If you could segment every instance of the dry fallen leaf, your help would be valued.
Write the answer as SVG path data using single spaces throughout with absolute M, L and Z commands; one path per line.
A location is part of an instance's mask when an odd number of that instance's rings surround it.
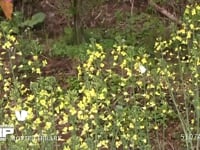
M 7 19 L 11 20 L 12 18 L 13 9 L 13 5 L 12 0 L 0 0 L 0 6 L 2 9 Z

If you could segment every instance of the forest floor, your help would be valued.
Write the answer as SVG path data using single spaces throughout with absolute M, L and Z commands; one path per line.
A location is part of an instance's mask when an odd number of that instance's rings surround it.
M 93 28 L 98 27 L 107 28 L 111 28 L 116 25 L 116 16 L 116 12 L 124 14 L 128 12 L 138 13 L 143 10 L 147 9 L 148 4 L 144 1 L 139 1 L 135 1 L 135 3 L 132 10 L 129 2 L 125 3 L 115 3 L 114 1 L 108 2 L 100 6 L 91 9 L 88 13 L 87 17 L 84 18 L 85 22 L 84 23 L 87 28 Z M 48 34 L 48 38 L 52 41 L 56 41 L 59 37 L 63 35 L 65 26 L 73 25 L 72 18 L 64 16 L 62 12 L 55 1 L 56 0 L 47 0 L 45 1 L 41 1 L 40 6 L 36 9 L 43 12 L 47 15 L 44 24 L 44 28 L 41 30 Z M 156 149 L 177 150 L 181 150 L 181 134 L 183 134 L 180 124 L 179 120 L 173 120 L 168 123 L 165 127 L 161 128 L 157 131 L 150 133 L 151 140 L 154 145 L 153 149 L 158 150 Z M 76 68 L 79 62 L 78 60 L 72 58 L 64 57 L 53 57 L 46 55 L 44 56 L 47 58 L 48 64 L 43 70 L 43 75 L 52 75 L 57 78 L 58 82 L 66 89 L 69 88 L 67 82 L 63 82 L 64 78 L 76 76 L 77 74 Z M 45 52 L 51 51 L 51 47 L 52 47 L 51 43 L 46 43 L 48 42 L 44 41 Z M 125 27 L 124 23 L 118 24 L 117 25 L 121 28 Z M 36 31 L 36 36 L 42 36 L 40 32 Z M 165 138 L 163 135 L 164 128 L 165 128 Z

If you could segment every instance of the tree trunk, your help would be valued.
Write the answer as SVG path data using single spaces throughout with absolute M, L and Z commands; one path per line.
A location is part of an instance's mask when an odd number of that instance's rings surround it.
M 73 14 L 74 23 L 73 32 L 73 43 L 76 44 L 80 44 L 84 41 L 83 26 L 81 18 L 82 6 L 82 1 L 84 0 L 73 0 L 74 13 Z

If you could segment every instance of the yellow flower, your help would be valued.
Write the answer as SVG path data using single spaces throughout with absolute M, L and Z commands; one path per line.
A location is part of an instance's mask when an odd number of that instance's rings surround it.
M 78 106 L 81 110 L 84 110 L 86 107 L 85 103 L 82 102 L 84 101 L 81 101 L 77 104 Z
M 104 140 L 100 141 L 97 145 L 98 148 L 105 147 L 103 148 L 108 148 L 108 140 Z
M 12 45 L 8 40 L 2 47 L 4 49 L 10 49 Z
M 36 124 L 40 124 L 41 122 L 40 118 L 38 118 L 34 121 L 35 123 Z
M 62 92 L 62 88 L 59 86 L 58 85 L 57 90 L 58 92 Z
M 116 148 L 119 148 L 122 144 L 122 142 L 121 141 L 117 141 L 115 142 Z
M 36 97 L 33 95 L 29 95 L 27 99 L 27 101 L 31 101 Z
M 33 58 L 34 61 L 37 61 L 38 60 L 38 56 L 36 55 L 34 55 Z
M 117 51 L 120 52 L 121 50 L 121 46 L 117 46 Z
M 84 123 L 83 129 L 81 135 L 85 135 L 89 130 L 89 126 L 87 122 L 85 125 Z
M 134 128 L 134 124 L 132 123 L 130 123 L 129 126 L 129 128 L 133 129 Z
M 70 131 L 74 130 L 74 128 L 75 127 L 71 126 L 67 129 Z
M 90 90 L 85 90 L 84 92 L 87 98 L 95 97 L 96 95 L 96 93 L 94 89 L 93 88 Z
M 46 106 L 46 100 L 45 99 L 41 99 L 40 102 L 41 105 Z
M 143 139 L 143 141 L 142 139 L 143 143 L 147 143 L 147 139 Z
M 42 65 L 44 68 L 47 64 L 47 61 L 45 60 L 42 61 Z
M 87 144 L 88 143 L 85 142 L 81 143 L 80 148 L 83 150 L 88 150 L 89 149 Z
M 90 112 L 93 113 L 97 113 L 98 112 L 97 107 L 95 104 L 93 104 L 91 109 Z
M 127 55 L 126 52 L 122 51 L 121 54 L 122 56 L 126 56 Z
M 29 66 L 32 65 L 32 61 L 29 60 L 28 63 Z
M 150 101 L 150 102 L 146 104 L 149 104 L 150 107 L 154 107 L 156 105 L 154 101 Z
M 191 38 L 192 32 L 190 31 L 187 32 L 187 37 L 185 38 L 190 39 Z
M 194 7 L 192 10 L 192 15 L 196 15 L 196 9 Z
M 181 37 L 177 35 L 175 38 L 179 41 L 182 41 L 182 37 Z
M 1 55 L 5 55 L 7 53 L 5 52 L 1 52 Z
M 125 58 L 120 66 L 122 68 L 124 68 L 126 66 L 127 62 L 127 60 Z
M 143 124 L 142 126 L 141 124 L 140 129 L 144 129 L 145 128 Z
M 118 55 L 115 55 L 114 57 L 114 61 L 116 61 L 118 59 Z
M 191 121 L 191 124 L 194 124 L 195 120 L 193 118 Z
M 98 58 L 101 56 L 101 53 L 98 52 L 94 52 L 94 56 Z
M 51 95 L 45 90 L 41 90 L 39 94 L 42 96 L 47 96 L 47 97 Z
M 145 93 L 145 94 L 142 95 L 147 99 L 150 99 L 150 95 Z
M 37 74 L 41 74 L 41 72 L 40 68 L 36 68 L 36 72 Z
M 35 72 L 35 68 L 31 68 L 33 74 Z
M 138 86 L 142 86 L 143 85 L 142 81 L 136 81 L 136 83 Z
M 142 64 L 148 63 L 147 62 L 146 58 L 142 58 L 142 61 L 141 59 Z
M 75 115 L 77 112 L 75 108 L 73 107 L 68 111 L 72 114 L 70 115 Z
M 154 127 L 155 130 L 158 130 L 158 126 L 156 124 Z
M 69 146 L 65 146 L 64 149 L 65 150 L 71 150 Z
M 115 62 L 113 62 L 113 66 L 117 66 L 117 63 Z
M 103 50 L 102 46 L 101 45 L 97 43 L 96 45 L 97 49 L 102 50 Z
M 194 27 L 194 24 L 190 24 L 190 27 L 193 31 Z
M 186 8 L 184 14 L 189 14 L 189 6 L 186 6 Z
M 27 119 L 32 119 L 34 117 L 33 110 L 30 106 L 27 111 L 28 113 Z
M 18 128 L 19 131 L 23 131 L 24 130 L 24 126 L 22 126 Z
M 133 136 L 133 140 L 135 140 L 135 142 L 138 138 L 138 137 L 135 133 Z
M 19 52 L 15 53 L 20 56 L 22 56 L 22 52 L 21 51 Z
M 7 35 L 7 39 L 13 42 L 17 39 L 12 35 Z
M 51 122 L 46 122 L 45 126 L 45 130 L 46 128 L 47 130 L 51 128 L 52 124 Z
M 10 89 L 8 87 L 4 86 L 3 88 L 5 92 L 9 91 Z
M 100 63 L 100 67 L 103 68 L 105 65 L 102 63 Z
M 44 115 L 44 111 L 40 110 L 42 111 L 39 111 L 39 116 L 43 116 Z
M 14 55 L 10 57 L 13 61 L 16 57 Z
M 105 99 L 105 97 L 103 93 L 101 93 L 101 95 L 100 93 L 98 98 L 101 100 Z
M 182 29 L 177 32 L 179 34 L 185 34 L 186 33 L 185 29 Z

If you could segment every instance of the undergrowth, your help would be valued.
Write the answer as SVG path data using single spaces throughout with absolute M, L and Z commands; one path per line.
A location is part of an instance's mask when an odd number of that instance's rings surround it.
M 6 137 L 6 142 L 2 141 L 0 143 L 1 149 L 44 149 L 85 150 L 92 149 L 107 149 L 111 150 L 120 149 L 163 149 L 159 137 L 156 144 L 153 134 L 164 130 L 163 135 L 168 126 L 169 122 L 176 119 L 181 126 L 179 137 L 183 144 L 182 149 L 199 149 L 199 110 L 200 106 L 199 99 L 199 67 L 200 63 L 199 56 L 199 26 L 200 5 L 186 6 L 182 28 L 171 34 L 168 42 L 159 38 L 156 40 L 153 52 L 142 47 L 138 48 L 126 44 L 123 39 L 116 38 L 116 43 L 108 49 L 93 40 L 85 53 L 85 58 L 77 68 L 77 76 L 72 87 L 66 91 L 58 84 L 56 78 L 52 76 L 43 76 L 42 69 L 47 63 L 45 59 L 40 57 L 40 46 L 37 42 L 33 42 L 29 52 L 23 50 L 23 45 L 13 33 L 12 29 L 5 28 L 1 29 L 0 69 L 0 85 L 2 90 L 0 92 L 0 117 L 1 125 L 5 126 L 9 125 L 14 127 L 14 133 Z M 44 140 L 40 137 L 46 137 Z M 158 148 L 154 146 L 158 144 Z

